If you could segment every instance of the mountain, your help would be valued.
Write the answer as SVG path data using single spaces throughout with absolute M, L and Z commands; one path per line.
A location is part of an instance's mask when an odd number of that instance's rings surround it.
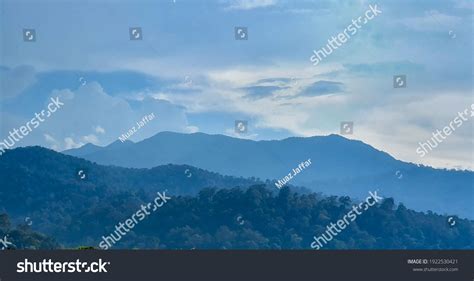
M 226 176 L 185 165 L 166 165 L 149 169 L 139 169 L 101 166 L 86 160 L 66 155 L 40 147 L 29 147 L 7 150 L 0 158 L 0 213 L 6 213 L 16 220 L 21 222 L 27 217 L 34 221 L 36 229 L 51 236 L 66 239 L 67 225 L 72 222 L 73 214 L 82 214 L 93 213 L 92 209 L 97 208 L 98 215 L 104 212 L 101 206 L 105 200 L 110 200 L 109 204 L 116 204 L 123 203 L 129 205 L 140 201 L 144 202 L 156 196 L 155 192 L 166 190 L 169 194 L 178 195 L 195 195 L 204 188 L 209 187 L 229 188 L 238 187 L 245 188 L 260 182 L 256 179 L 248 179 Z M 121 214 L 118 207 L 106 213 L 113 218 L 119 218 Z M 81 235 L 79 231 L 80 224 L 69 226 L 78 231 L 77 235 Z M 79 237 L 68 237 L 72 242 Z M 90 222 L 84 221 L 83 227 Z
M 399 161 L 388 154 L 360 141 L 350 140 L 337 135 L 307 137 L 294 137 L 281 140 L 263 141 L 256 141 L 234 138 L 221 135 L 209 135 L 201 133 L 183 134 L 168 132 L 161 132 L 152 137 L 136 143 L 117 143 L 89 152 L 82 148 L 64 151 L 67 154 L 84 158 L 102 164 L 138 168 L 148 168 L 166 164 L 189 165 L 226 175 L 277 180 L 287 175 L 302 162 L 311 159 L 311 165 L 294 177 L 289 183 L 304 186 L 312 190 L 330 195 L 348 196 L 361 199 L 366 197 L 369 190 L 378 189 L 385 197 L 393 197 L 410 208 L 422 211 L 428 210 L 470 218 L 474 218 L 473 193 L 474 173 L 470 171 L 460 171 L 437 169 Z
M 137 143 L 122 145 L 117 141 L 106 147 L 90 152 L 85 151 L 81 148 L 62 152 L 74 156 L 80 156 L 92 161 L 102 164 L 138 168 L 149 168 L 170 163 L 175 164 L 186 164 L 217 172 L 222 174 L 247 177 L 255 176 L 272 179 L 280 178 L 286 175 L 301 162 L 311 158 L 313 161 L 312 172 L 300 174 L 294 181 L 301 183 L 315 179 L 326 179 L 350 177 L 354 175 L 365 176 L 406 167 L 406 163 L 399 162 L 386 153 L 377 150 L 359 141 L 354 141 L 335 135 L 321 137 L 299 138 L 295 137 L 282 140 L 266 141 L 255 141 L 229 137 L 221 135 L 210 135 L 202 133 L 184 134 L 169 132 L 161 132 L 152 137 Z M 344 169 L 344 173 L 339 172 Z
M 98 151 L 101 150 L 101 147 L 90 143 L 88 143 L 84 145 L 79 149 L 81 150 L 77 150 L 77 151 L 74 156 L 81 157 L 81 156 L 90 154 Z
M 255 180 L 224 176 L 185 165 L 168 165 L 147 169 L 126 168 L 101 165 L 39 147 L 10 149 L 0 157 L 0 234 L 8 236 L 17 248 L 76 248 L 80 246 L 98 247 L 101 240 L 116 230 L 115 226 L 129 218 L 149 202 L 153 202 L 158 190 L 170 197 L 168 202 L 140 222 L 113 244 L 113 248 L 175 249 L 309 249 L 314 237 L 324 233 L 327 226 L 344 217 L 359 201 L 344 197 L 324 197 L 314 193 L 301 194 L 293 188 L 284 187 L 280 190 Z M 364 211 L 346 228 L 325 245 L 325 249 L 474 249 L 474 222 L 466 219 L 455 218 L 456 226 L 448 225 L 448 217 L 429 212 L 423 213 L 410 210 L 400 203 L 397 207 L 392 198 L 387 198 Z M 27 216 L 32 223 L 13 229 L 8 218 L 2 213 L 8 213 L 12 221 L 25 223 Z
M 36 146 L 35 147 L 19 148 L 8 150 L 0 158 L 0 177 L 2 185 L 0 192 L 0 199 L 9 198 L 2 206 L 15 206 L 18 210 L 18 205 L 28 205 L 29 200 L 24 204 L 25 199 L 23 194 L 37 197 L 33 200 L 40 202 L 42 198 L 59 194 L 71 196 L 72 193 L 85 191 L 84 196 L 95 188 L 100 187 L 102 191 L 121 191 L 154 190 L 158 188 L 167 189 L 174 194 L 195 195 L 203 188 L 218 186 L 222 188 L 245 187 L 262 182 L 254 178 L 248 179 L 224 176 L 187 165 L 165 165 L 147 169 L 126 168 L 111 166 L 107 167 L 82 159 L 63 154 L 44 148 Z M 31 194 L 31 191 L 40 189 L 48 190 L 50 194 Z M 12 197 L 19 196 L 18 201 Z

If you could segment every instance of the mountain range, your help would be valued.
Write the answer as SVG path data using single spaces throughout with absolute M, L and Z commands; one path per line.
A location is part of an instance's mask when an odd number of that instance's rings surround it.
M 360 141 L 350 140 L 338 135 L 307 137 L 294 137 L 281 140 L 256 141 L 219 135 L 210 135 L 202 133 L 186 134 L 167 132 L 161 132 L 152 137 L 136 143 L 129 141 L 123 142 L 117 141 L 105 147 L 88 144 L 77 149 L 67 150 L 62 153 L 83 158 L 104 165 L 112 165 L 133 168 L 149 168 L 167 164 L 188 165 L 215 172 L 220 174 L 246 178 L 253 177 L 275 181 L 284 177 L 290 173 L 302 162 L 311 159 L 311 165 L 303 171 L 292 178 L 289 184 L 304 186 L 310 190 L 330 195 L 348 196 L 360 199 L 366 198 L 369 190 L 377 190 L 386 197 L 392 197 L 414 210 L 425 211 L 429 210 L 448 215 L 457 215 L 468 218 L 474 218 L 473 197 L 474 172 L 440 169 L 400 161 L 388 154 Z
M 116 249 L 309 249 L 315 235 L 323 233 L 331 222 L 335 222 L 347 214 L 358 201 L 345 196 L 327 196 L 287 186 L 277 189 L 271 181 L 263 182 L 255 178 L 248 179 L 222 175 L 186 165 L 165 165 L 152 168 L 127 168 L 102 165 L 40 147 L 26 147 L 6 151 L 0 158 L 0 234 L 8 236 L 15 249 L 36 249 L 98 247 L 100 241 L 145 204 L 153 201 L 158 191 L 165 193 L 170 198 L 168 203 L 141 222 L 117 243 L 112 246 Z M 324 246 L 328 249 L 473 249 L 474 221 L 455 217 L 456 225 L 448 224 L 454 218 L 430 212 L 417 212 L 395 203 L 392 198 L 387 198 L 365 211 L 331 242 Z

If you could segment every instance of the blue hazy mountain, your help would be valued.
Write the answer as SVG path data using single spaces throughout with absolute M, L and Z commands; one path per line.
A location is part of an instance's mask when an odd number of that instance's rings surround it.
M 289 183 L 304 186 L 311 190 L 331 195 L 349 196 L 360 199 L 365 198 L 370 190 L 379 190 L 384 196 L 391 197 L 412 209 L 424 211 L 430 210 L 445 214 L 453 214 L 473 218 L 474 212 L 472 203 L 473 195 L 474 173 L 470 171 L 460 171 L 431 168 L 397 160 L 388 154 L 360 141 L 350 140 L 337 135 L 306 137 L 294 137 L 281 140 L 255 141 L 229 137 L 221 135 L 210 135 L 202 133 L 186 134 L 167 132 L 161 132 L 152 137 L 136 143 L 123 143 L 117 142 L 105 147 L 92 149 L 83 147 L 63 152 L 70 155 L 82 157 L 100 164 L 139 168 L 149 168 L 166 164 L 189 165 L 226 175 L 278 180 L 287 175 L 302 162 L 311 159 L 312 164 L 293 178 Z
M 328 224 L 341 218 L 359 202 L 348 197 L 324 196 L 313 193 L 302 193 L 293 187 L 278 190 L 268 182 L 264 184 L 254 179 L 247 179 L 221 175 L 185 165 L 168 165 L 142 169 L 105 166 L 40 147 L 27 147 L 7 151 L 0 158 L 0 232 L 9 234 L 18 248 L 47 248 L 89 246 L 98 246 L 102 237 L 114 231 L 114 227 L 156 197 L 157 190 L 173 198 L 156 212 L 152 213 L 114 246 L 114 248 L 171 249 L 309 249 L 314 236 L 324 232 Z M 448 217 L 428 212 L 417 212 L 395 203 L 392 198 L 386 198 L 367 210 L 332 242 L 324 246 L 328 249 L 473 249 L 474 222 L 467 219 L 456 218 L 456 226 L 448 225 Z M 30 226 L 34 233 L 25 225 L 17 229 L 9 227 L 9 216 L 14 223 L 25 224 L 25 217 L 29 217 L 34 223 Z

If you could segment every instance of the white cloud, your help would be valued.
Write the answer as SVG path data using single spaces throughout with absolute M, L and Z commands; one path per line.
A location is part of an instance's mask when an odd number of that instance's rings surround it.
M 471 151 L 474 144 L 473 138 L 472 119 L 467 121 L 459 128 L 449 136 L 436 148 L 423 158 L 420 158 L 416 151 L 419 142 L 424 142 L 432 137 L 432 133 L 442 129 L 457 116 L 458 112 L 470 107 L 473 99 L 461 93 L 451 92 L 439 94 L 424 100 L 421 96 L 410 96 L 391 98 L 389 102 L 372 108 L 364 113 L 355 123 L 355 137 L 384 151 L 388 152 L 396 158 L 412 162 L 438 167 L 451 167 L 460 166 L 467 168 L 474 169 L 473 158 L 472 154 L 465 151 Z
M 187 126 L 186 128 L 186 132 L 189 133 L 194 133 L 199 132 L 199 128 L 196 126 Z
M 55 138 L 48 134 L 44 134 L 44 139 L 45 137 L 46 142 L 50 143 L 50 148 L 54 150 L 58 150 L 60 149 L 60 145 L 58 141 Z
M 107 94 L 99 83 L 91 81 L 77 89 L 65 89 L 52 91 L 49 96 L 45 97 L 44 106 L 48 104 L 50 97 L 58 97 L 64 105 L 43 122 L 17 145 L 23 146 L 28 145 L 43 145 L 56 150 L 71 149 L 89 143 L 100 145 L 107 145 L 117 140 L 120 135 L 126 132 L 146 115 L 152 112 L 159 117 L 152 120 L 131 137 L 131 141 L 138 141 L 152 136 L 161 131 L 190 132 L 198 129 L 188 124 L 185 112 L 185 108 L 167 101 L 147 97 L 140 101 L 136 100 L 132 102 L 122 97 L 114 97 Z M 25 117 L 7 112 L 1 112 L 2 119 L 1 130 L 2 136 L 6 136 L 9 130 L 19 127 L 27 122 L 33 117 L 34 113 L 27 113 Z
M 105 129 L 100 126 L 96 126 L 94 129 L 95 132 L 99 134 L 105 134 Z
M 82 139 L 84 142 L 88 143 L 97 144 L 95 145 L 99 144 L 99 140 L 97 136 L 93 134 L 88 134 L 90 135 L 83 136 Z
M 251 10 L 251 9 L 267 7 L 272 6 L 277 4 L 277 0 L 231 0 L 233 1 L 228 1 L 228 9 L 239 10 Z
M 230 136 L 257 139 L 259 129 L 284 130 L 298 136 L 326 135 L 333 133 L 339 134 L 339 123 L 344 120 L 354 120 L 356 133 L 352 137 L 363 141 L 391 154 L 401 160 L 439 167 L 452 167 L 459 166 L 473 168 L 472 155 L 463 153 L 472 149 L 472 132 L 468 132 L 469 124 L 451 136 L 448 142 L 423 160 L 415 152 L 417 143 L 431 136 L 431 131 L 443 128 L 461 108 L 471 105 L 469 93 L 443 90 L 431 91 L 429 100 L 413 87 L 408 88 L 403 91 L 387 91 L 387 87 L 392 90 L 392 76 L 388 74 L 373 77 L 353 76 L 348 72 L 341 73 L 335 81 L 340 81 L 347 85 L 347 93 L 313 97 L 298 96 L 304 89 L 320 79 L 320 74 L 343 69 L 340 65 L 330 65 L 318 69 L 293 66 L 272 66 L 265 67 L 246 67 L 223 69 L 208 72 L 209 87 L 197 93 L 167 95 L 172 102 L 185 105 L 190 112 L 206 113 L 218 110 L 250 117 L 254 131 L 246 135 L 239 135 L 234 132 L 234 128 L 228 128 L 223 132 Z M 272 95 L 256 100 L 244 99 L 245 94 L 237 89 L 256 85 L 262 79 L 265 85 L 288 86 L 288 89 L 282 89 Z M 296 84 L 291 84 L 289 77 L 295 77 Z
M 72 149 L 80 147 L 85 144 L 81 142 L 77 143 L 70 137 L 66 137 L 64 140 L 65 145 L 64 148 L 65 149 Z

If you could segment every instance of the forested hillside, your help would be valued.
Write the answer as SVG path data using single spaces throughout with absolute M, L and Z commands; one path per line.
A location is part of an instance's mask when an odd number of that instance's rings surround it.
M 59 244 L 31 231 L 24 225 L 14 230 L 4 218 L 1 234 L 8 233 L 17 240 L 16 246 L 22 248 L 36 248 L 92 246 L 97 247 L 102 238 L 114 231 L 116 225 L 124 221 L 139 210 L 141 205 L 152 202 L 158 191 L 164 192 L 173 199 L 139 223 L 118 242 L 112 248 L 213 249 L 309 249 L 314 236 L 321 235 L 329 224 L 341 219 L 358 202 L 348 197 L 324 196 L 320 194 L 303 192 L 293 187 L 286 187 L 280 190 L 269 184 L 258 183 L 256 179 L 226 177 L 188 166 L 167 165 L 150 169 L 130 169 L 98 165 L 87 161 L 41 148 L 35 147 L 18 149 L 6 152 L 0 159 L 0 213 L 8 213 L 12 221 L 23 222 L 25 217 L 30 217 L 33 222 L 32 229 L 56 239 Z M 387 198 L 383 202 L 368 209 L 324 247 L 328 249 L 474 249 L 474 222 L 466 219 L 456 219 L 456 226 L 448 226 L 448 217 L 430 212 L 417 212 L 394 203 L 393 199 Z M 82 169 L 87 176 L 83 178 L 77 176 L 77 169 Z M 367 186 L 367 194 L 372 188 Z
M 7 214 L 0 213 L 0 250 L 28 249 L 55 249 L 60 248 L 60 245 L 52 238 L 39 233 L 35 232 L 26 224 L 20 225 L 16 227 L 13 226 Z

